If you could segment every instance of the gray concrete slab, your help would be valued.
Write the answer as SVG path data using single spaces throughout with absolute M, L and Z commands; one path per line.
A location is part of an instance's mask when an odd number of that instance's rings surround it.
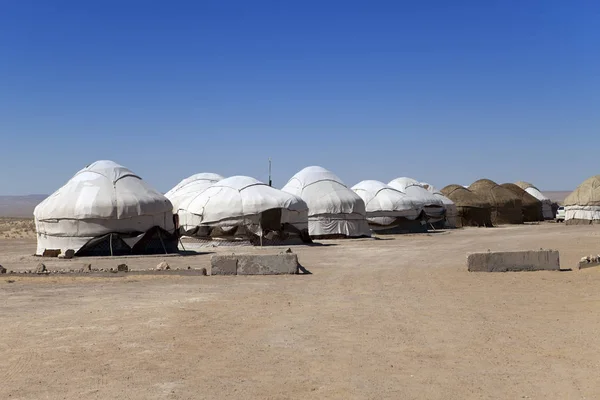
M 560 263 L 559 252 L 555 250 L 540 250 L 536 251 L 493 252 L 467 254 L 467 266 L 469 271 L 474 272 L 500 272 L 517 271 L 560 270 Z
M 224 255 L 213 255 L 211 258 L 211 275 L 267 275 L 290 274 L 296 274 L 298 270 L 298 258 L 296 254 L 292 253 L 281 253 L 279 254 L 246 254 Z

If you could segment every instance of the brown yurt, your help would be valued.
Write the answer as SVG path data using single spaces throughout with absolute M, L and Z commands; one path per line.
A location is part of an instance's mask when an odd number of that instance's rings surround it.
M 515 194 L 522 202 L 522 213 L 524 222 L 536 222 L 544 220 L 543 213 L 542 202 L 517 185 L 512 183 L 507 183 L 500 185 L 500 186 L 509 190 Z
M 565 212 L 565 222 L 570 225 L 585 224 L 600 224 L 600 175 L 596 175 L 586 180 L 564 200 Z
M 472 184 L 468 189 L 481 197 L 491 208 L 492 222 L 494 225 L 509 224 L 523 224 L 522 206 L 522 202 L 514 193 L 507 189 L 500 186 L 496 183 L 488 179 L 480 179 Z
M 486 202 L 477 195 L 466 188 L 462 186 L 453 184 L 441 189 L 441 193 L 455 203 L 458 215 L 456 219 L 456 227 L 468 226 L 487 227 L 492 227 L 491 212 L 491 208 Z

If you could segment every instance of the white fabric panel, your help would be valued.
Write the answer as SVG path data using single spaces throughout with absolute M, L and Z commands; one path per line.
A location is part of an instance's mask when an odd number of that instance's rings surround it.
M 526 187 L 525 191 L 534 197 L 542 202 L 542 210 L 544 219 L 553 219 L 554 215 L 552 209 L 552 201 L 548 198 L 535 187 L 531 186 L 527 188 Z
M 307 203 L 309 210 L 309 234 L 314 236 L 337 235 L 343 235 L 351 237 L 370 236 L 370 230 L 366 221 L 365 205 L 362 199 L 350 189 L 346 187 L 339 177 L 324 168 L 316 166 L 312 166 L 303 169 L 293 176 L 281 190 L 301 198 Z
M 387 184 L 390 186 L 404 193 L 420 204 L 421 204 L 430 222 L 434 222 L 443 219 L 445 211 L 443 202 L 426 189 L 417 181 L 411 178 L 402 177 L 393 180 Z
M 34 212 L 38 241 L 37 254 L 41 254 L 46 249 L 60 249 L 63 253 L 68 249 L 79 250 L 89 239 L 109 233 L 121 233 L 144 232 L 156 225 L 173 233 L 174 225 L 171 204 L 169 200 L 128 169 L 111 161 L 97 161 L 80 171 L 63 186 L 36 207 Z
M 322 214 L 321 215 L 309 217 L 309 236 L 343 235 L 349 237 L 354 237 L 371 236 L 371 232 L 364 215 L 352 214 L 334 214 L 330 215 Z
M 554 218 L 554 213 L 552 209 L 552 201 L 541 192 L 541 191 L 531 184 L 526 182 L 516 182 L 521 187 L 528 193 L 537 199 L 542 202 L 542 210 L 543 218 L 547 220 Z
M 364 200 L 366 207 L 367 217 L 369 220 L 375 217 L 389 218 L 391 220 L 401 217 L 413 220 L 417 218 L 422 210 L 422 206 L 419 202 L 415 202 L 411 197 L 379 181 L 371 180 L 364 180 L 351 188 Z
M 301 197 L 307 204 L 309 208 L 309 215 L 332 214 L 365 214 L 365 205 L 358 195 L 344 185 L 344 183 L 333 173 L 321 167 L 315 166 L 305 168 L 292 177 L 289 181 L 282 189 L 285 192 Z
M 594 221 L 600 221 L 600 206 L 565 206 L 565 221 L 573 219 L 587 220 Z
M 34 213 L 36 218 L 40 220 L 51 219 L 92 219 L 99 218 L 124 219 L 144 215 L 151 215 L 165 212 L 167 207 L 171 205 L 168 199 L 127 169 L 111 161 L 98 161 L 80 171 L 62 187 L 37 206 Z
M 172 202 L 174 212 L 177 212 L 181 201 L 186 197 L 195 194 L 199 194 L 213 184 L 225 178 L 215 173 L 198 173 L 183 180 L 164 195 Z
M 300 229 L 305 228 L 308 222 L 308 208 L 306 204 L 301 198 L 271 187 L 253 178 L 242 176 L 234 176 L 220 181 L 212 185 L 202 192 L 182 199 L 178 209 L 180 225 L 187 230 L 193 227 L 203 225 L 220 226 L 245 224 L 244 220 L 251 224 L 258 223 L 258 214 L 271 209 L 282 209 L 282 223 L 290 223 Z

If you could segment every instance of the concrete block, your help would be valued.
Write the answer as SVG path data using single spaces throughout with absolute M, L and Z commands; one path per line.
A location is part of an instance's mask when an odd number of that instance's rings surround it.
M 237 265 L 238 261 L 237 256 L 233 255 L 213 255 L 211 258 L 211 275 L 237 275 Z
M 467 262 L 468 270 L 472 272 L 498 272 L 517 271 L 560 270 L 559 252 L 555 250 L 540 250 L 538 251 L 493 252 L 479 253 L 472 253 L 467 256 Z
M 600 255 L 596 255 L 598 256 L 591 256 L 583 257 L 578 264 L 578 269 L 583 269 L 598 266 L 600 265 Z
M 258 255 L 213 255 L 211 258 L 211 275 L 266 275 L 289 274 L 296 274 L 298 270 L 298 259 L 296 254 L 290 253 L 279 253 L 281 254 Z
M 244 256 L 239 256 L 238 260 L 237 273 L 239 275 L 266 275 L 289 274 L 296 274 L 298 269 L 298 259 L 296 254 L 290 253 L 282 253 L 280 254 Z

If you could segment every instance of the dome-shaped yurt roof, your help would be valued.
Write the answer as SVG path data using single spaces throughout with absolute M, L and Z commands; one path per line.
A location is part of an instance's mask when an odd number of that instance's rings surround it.
M 382 182 L 374 180 L 364 180 L 352 187 L 352 190 L 358 194 L 366 204 L 367 216 L 399 216 L 411 219 L 416 219 L 422 211 L 420 204 L 416 203 L 406 194 L 391 187 Z
M 600 223 L 600 175 L 596 175 L 584 181 L 577 189 L 567 196 L 564 202 L 565 210 L 565 220 L 567 224 L 583 224 Z
M 457 221 L 457 226 L 492 226 L 491 217 L 491 208 L 488 203 L 476 194 L 472 192 L 467 188 L 461 185 L 453 184 L 443 188 L 440 192 L 454 203 L 457 209 L 458 216 Z
M 205 190 L 195 195 L 184 197 L 179 206 L 179 220 L 182 233 L 193 236 L 226 236 L 230 233 L 235 234 L 247 233 L 259 236 L 267 231 L 274 232 L 285 231 L 289 228 L 297 233 L 307 229 L 308 221 L 308 208 L 306 204 L 301 198 L 274 188 L 253 178 L 245 176 L 233 176 L 213 184 Z
M 389 233 L 396 233 L 416 231 L 426 231 L 426 227 L 420 221 L 416 221 L 420 216 L 422 212 L 422 205 L 404 193 L 382 182 L 374 180 L 365 180 L 352 187 L 352 190 L 356 192 L 364 201 L 366 205 L 367 215 L 367 219 L 371 228 L 375 231 L 389 231 Z
M 554 213 L 552 204 L 552 200 L 546 196 L 536 187 L 532 184 L 524 181 L 521 181 L 514 183 L 521 188 L 541 202 L 542 202 L 542 208 L 543 218 L 549 220 L 554 218 Z
M 435 196 L 422 186 L 420 182 L 414 179 L 405 177 L 397 178 L 389 182 L 388 185 L 406 194 L 417 202 L 421 204 L 429 222 L 435 222 L 443 219 L 445 214 L 445 210 L 443 202 L 439 198 Z
M 352 237 L 369 236 L 370 232 L 366 219 L 365 205 L 362 199 L 342 182 L 340 178 L 330 171 L 319 166 L 311 166 L 303 169 L 293 176 L 281 190 L 302 198 L 307 203 L 309 210 L 309 232 L 311 237 L 330 237 L 335 236 Z
M 542 202 L 517 185 L 512 183 L 506 183 L 499 186 L 501 186 L 509 190 L 517 196 L 521 200 L 522 204 L 522 208 L 523 218 L 524 222 L 532 222 L 541 221 L 545 218 L 543 218 Z
M 220 175 L 213 173 L 198 173 L 184 179 L 164 195 L 170 200 L 173 205 L 174 213 L 178 210 L 180 201 L 187 196 L 198 194 L 208 187 L 225 178 Z
M 120 253 L 130 253 L 143 234 L 154 228 L 172 232 L 174 228 L 172 205 L 168 199 L 127 168 L 110 161 L 103 160 L 95 162 L 76 173 L 69 181 L 37 206 L 34 212 L 38 241 L 37 254 L 42 255 L 45 250 L 60 250 L 64 253 L 68 249 L 75 250 L 78 255 L 85 255 L 92 250 L 88 242 L 108 234 L 121 235 L 118 241 L 113 247 L 118 248 Z M 94 255 L 102 253 L 98 248 L 99 244 L 95 243 Z M 135 248 L 141 252 L 145 250 Z
M 493 181 L 488 179 L 481 179 L 470 185 L 469 190 L 479 195 L 482 199 L 488 203 L 492 211 L 492 224 L 519 224 L 523 223 L 522 208 L 521 200 L 513 193 L 509 190 L 502 187 Z

